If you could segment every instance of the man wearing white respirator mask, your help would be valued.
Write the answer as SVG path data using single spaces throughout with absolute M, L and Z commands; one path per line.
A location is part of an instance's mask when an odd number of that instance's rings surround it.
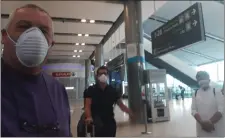
M 49 49 L 54 45 L 53 36 L 53 32 L 52 19 L 46 11 L 35 5 L 29 4 L 15 10 L 11 16 L 10 14 L 9 22 L 6 28 L 2 30 L 2 44 L 4 44 L 4 48 L 1 67 L 2 80 L 1 85 L 1 137 L 66 137 L 71 136 L 70 127 L 70 109 L 67 94 L 65 87 L 52 77 L 46 74 L 42 70 L 42 65 L 45 64 Z
M 93 122 L 96 127 L 95 131 L 95 136 L 98 137 L 115 137 L 116 135 L 116 123 L 114 117 L 114 105 L 118 105 L 123 112 L 125 112 L 130 115 L 131 119 L 133 117 L 132 113 L 127 106 L 123 104 L 120 94 L 115 90 L 112 86 L 108 85 L 108 71 L 107 67 L 103 66 L 99 68 L 98 67 L 96 78 L 96 85 L 92 86 L 90 86 L 87 90 L 85 98 L 85 109 L 86 123 L 89 124 Z
M 200 89 L 195 92 L 192 99 L 192 114 L 196 120 L 196 124 L 197 136 L 200 137 L 224 137 L 225 135 L 224 107 L 225 106 L 224 99 L 223 95 L 220 89 L 212 88 L 210 85 L 210 78 L 208 73 L 204 71 L 199 71 L 196 76 L 196 78 L 199 84 L 200 88 Z

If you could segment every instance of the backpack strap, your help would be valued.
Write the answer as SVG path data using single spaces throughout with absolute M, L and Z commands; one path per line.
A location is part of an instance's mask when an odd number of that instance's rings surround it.
M 214 96 L 216 95 L 215 88 L 213 88 L 213 92 Z M 197 96 L 198 88 L 195 92 L 195 98 Z
M 195 98 L 197 95 L 198 89 L 196 89 L 195 94 Z

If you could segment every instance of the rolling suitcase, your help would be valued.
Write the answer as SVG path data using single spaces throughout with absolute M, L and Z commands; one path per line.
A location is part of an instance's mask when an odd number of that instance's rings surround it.
M 85 125 L 85 137 L 95 137 L 95 128 L 94 124 L 89 124 L 91 125 Z

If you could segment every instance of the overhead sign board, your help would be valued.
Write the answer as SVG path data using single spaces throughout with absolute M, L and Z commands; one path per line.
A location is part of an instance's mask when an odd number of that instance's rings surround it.
M 160 56 L 167 53 L 184 47 L 193 44 L 197 42 L 204 41 L 206 40 L 205 35 L 205 30 L 203 16 L 202 8 L 201 3 L 196 3 L 190 7 L 169 21 L 151 33 L 152 43 L 153 55 L 156 56 Z

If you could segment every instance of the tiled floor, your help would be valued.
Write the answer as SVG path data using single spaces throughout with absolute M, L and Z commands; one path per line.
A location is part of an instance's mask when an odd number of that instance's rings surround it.
M 158 123 L 154 123 L 148 124 L 148 131 L 153 132 L 149 135 L 142 135 L 141 132 L 144 131 L 144 125 L 136 124 L 138 125 L 131 125 L 128 121 L 128 116 L 119 110 L 117 106 L 115 109 L 115 117 L 117 121 L 118 126 L 117 131 L 117 136 L 120 137 L 131 137 L 140 136 L 147 137 L 151 136 L 158 137 L 165 137 L 163 136 L 170 137 L 196 137 L 196 133 L 195 126 L 196 128 L 195 121 L 191 115 L 191 99 L 186 99 L 183 101 L 171 101 L 170 104 L 170 112 L 171 120 L 167 122 Z M 75 137 L 76 135 L 76 126 L 80 116 L 82 112 L 81 110 L 82 106 L 82 102 L 78 102 L 72 106 L 73 111 L 72 116 L 72 132 Z

